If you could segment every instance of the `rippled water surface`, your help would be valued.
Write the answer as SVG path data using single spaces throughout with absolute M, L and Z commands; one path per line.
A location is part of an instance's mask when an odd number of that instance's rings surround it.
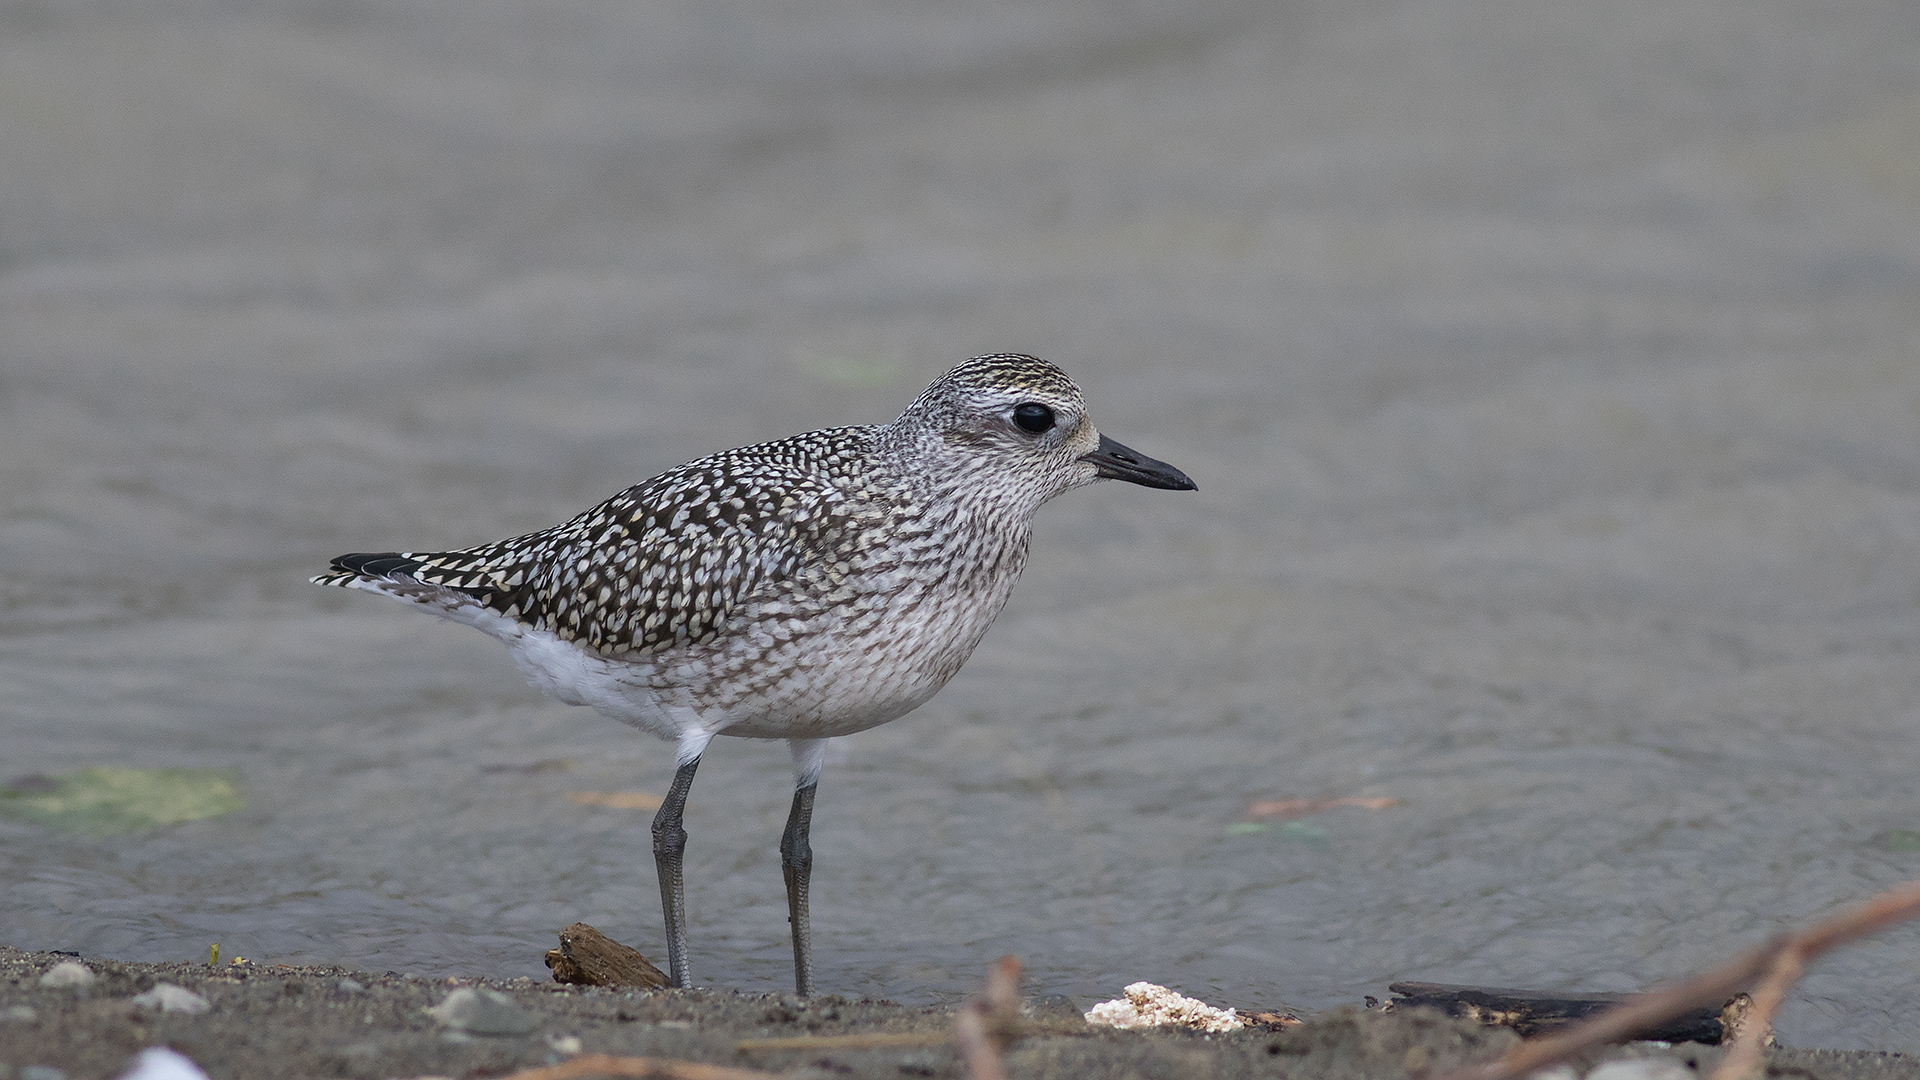
M 379 599 L 305 584 L 340 551 L 463 546 L 545 526 L 691 456 L 818 426 L 886 420 L 952 361 L 1006 348 L 1048 355 L 1083 383 L 1103 431 L 1190 471 L 1198 496 L 1102 484 L 1044 509 L 1027 577 L 968 668 L 918 713 L 837 745 L 816 815 L 815 946 L 823 990 L 951 1001 L 1002 952 L 1024 957 L 1036 989 L 1093 1000 L 1144 977 L 1223 1003 L 1326 1007 L 1407 979 L 1618 991 L 1686 973 L 1920 871 L 1920 63 L 1920 27 L 1907 4 L 1662 3 L 814 3 L 104 4 L 42 0 L 0 12 L 0 750 L 7 777 L 111 767 L 212 769 L 237 779 L 245 810 L 137 834 L 72 834 L 26 819 L 0 821 L 0 941 L 148 960 L 225 953 L 416 972 L 537 975 L 556 928 L 579 919 L 654 953 L 661 933 L 645 813 L 571 801 L 568 792 L 664 791 L 672 748 L 528 690 L 494 642 Z M 721 739 L 705 759 L 687 816 L 695 975 L 707 985 L 776 990 L 790 978 L 776 842 L 789 797 L 782 745 Z M 1905 927 L 1824 962 L 1799 988 L 1782 1036 L 1797 1044 L 1920 1050 L 1920 928 Z M 1253 801 L 1341 795 L 1399 799 L 1256 828 Z

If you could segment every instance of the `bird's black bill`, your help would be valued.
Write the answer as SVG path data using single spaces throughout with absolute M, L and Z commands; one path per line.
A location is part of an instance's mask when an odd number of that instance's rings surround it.
M 1172 490 L 1197 490 L 1197 485 L 1180 470 L 1169 464 L 1143 455 L 1102 434 L 1096 451 L 1082 455 L 1079 460 L 1095 464 L 1099 478 L 1121 480 L 1149 487 Z

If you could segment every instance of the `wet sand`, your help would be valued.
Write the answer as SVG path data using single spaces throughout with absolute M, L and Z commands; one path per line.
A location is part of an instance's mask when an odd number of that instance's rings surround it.
M 945 1041 L 954 1011 L 874 1000 L 723 991 L 631 991 L 561 985 L 530 980 L 441 979 L 322 966 L 124 962 L 0 947 L 0 1076 L 10 1080 L 34 1066 L 59 1069 L 70 1080 L 120 1077 L 143 1048 L 166 1045 L 191 1058 L 214 1080 L 323 1077 L 387 1078 L 508 1076 L 590 1053 L 694 1061 L 794 1076 L 885 1077 L 961 1077 L 965 1071 Z M 1358 1080 L 1418 1075 L 1493 1056 L 1514 1042 L 1513 1034 L 1424 1011 L 1381 1013 L 1348 1006 L 1327 1011 L 1294 1029 L 1209 1035 L 1186 1031 L 1121 1031 L 1090 1026 L 1079 1015 L 1084 1003 L 1051 998 L 1029 1001 L 1025 1036 L 1007 1051 L 1008 1072 L 1014 1077 L 1321 1077 Z M 1890 1053 L 1778 1050 L 1769 1061 L 1769 1075 L 1854 1080 L 1920 1076 L 1920 1059 Z M 427 1012 L 461 987 L 488 988 L 510 997 L 524 1018 L 523 1033 L 479 1035 L 456 1030 Z M 743 1040 L 879 1034 L 925 1036 L 920 1046 L 742 1048 Z M 1639 1044 L 1610 1051 L 1606 1058 L 1669 1056 L 1705 1076 L 1720 1052 L 1714 1047 Z M 206 999 L 202 1013 L 169 1012 L 132 1001 L 163 982 L 182 987 Z M 40 977 L 59 962 L 78 959 L 96 975 L 85 989 L 41 987 Z M 1577 1062 L 1583 1075 L 1597 1062 Z

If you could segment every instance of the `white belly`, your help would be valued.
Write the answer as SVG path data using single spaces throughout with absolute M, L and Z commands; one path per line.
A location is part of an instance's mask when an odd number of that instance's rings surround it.
M 503 642 L 532 687 L 562 703 L 590 706 L 613 718 L 673 741 L 692 731 L 757 738 L 825 738 L 857 732 L 900 717 L 931 698 L 969 656 L 1009 595 L 1020 559 L 1014 559 L 1007 573 L 957 587 L 945 576 L 898 572 L 871 591 L 840 595 L 802 615 L 786 602 L 745 611 L 737 631 L 710 644 L 691 644 L 638 655 L 611 656 L 443 592 L 428 594 L 378 581 L 355 586 L 418 603 L 439 616 L 473 627 Z

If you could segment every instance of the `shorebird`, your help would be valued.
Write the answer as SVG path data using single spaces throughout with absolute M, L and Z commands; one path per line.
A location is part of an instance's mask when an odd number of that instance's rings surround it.
M 450 551 L 346 554 L 312 582 L 387 594 L 502 641 L 533 687 L 566 704 L 583 705 L 677 743 L 675 776 L 651 826 L 673 987 L 691 987 L 682 872 L 683 810 L 700 758 L 715 735 L 788 740 L 796 788 L 779 849 L 788 899 L 797 990 L 813 994 L 809 923 L 810 821 L 827 740 L 894 720 L 928 700 L 962 666 L 1004 604 L 1028 556 L 1032 514 L 1054 495 L 1106 478 L 1175 491 L 1197 488 L 1184 473 L 1098 433 L 1076 385 L 1056 366 L 1030 355 L 998 354 L 966 360 L 936 380 L 890 424 L 831 428 L 703 457 L 627 489 L 564 524 L 497 543 Z

